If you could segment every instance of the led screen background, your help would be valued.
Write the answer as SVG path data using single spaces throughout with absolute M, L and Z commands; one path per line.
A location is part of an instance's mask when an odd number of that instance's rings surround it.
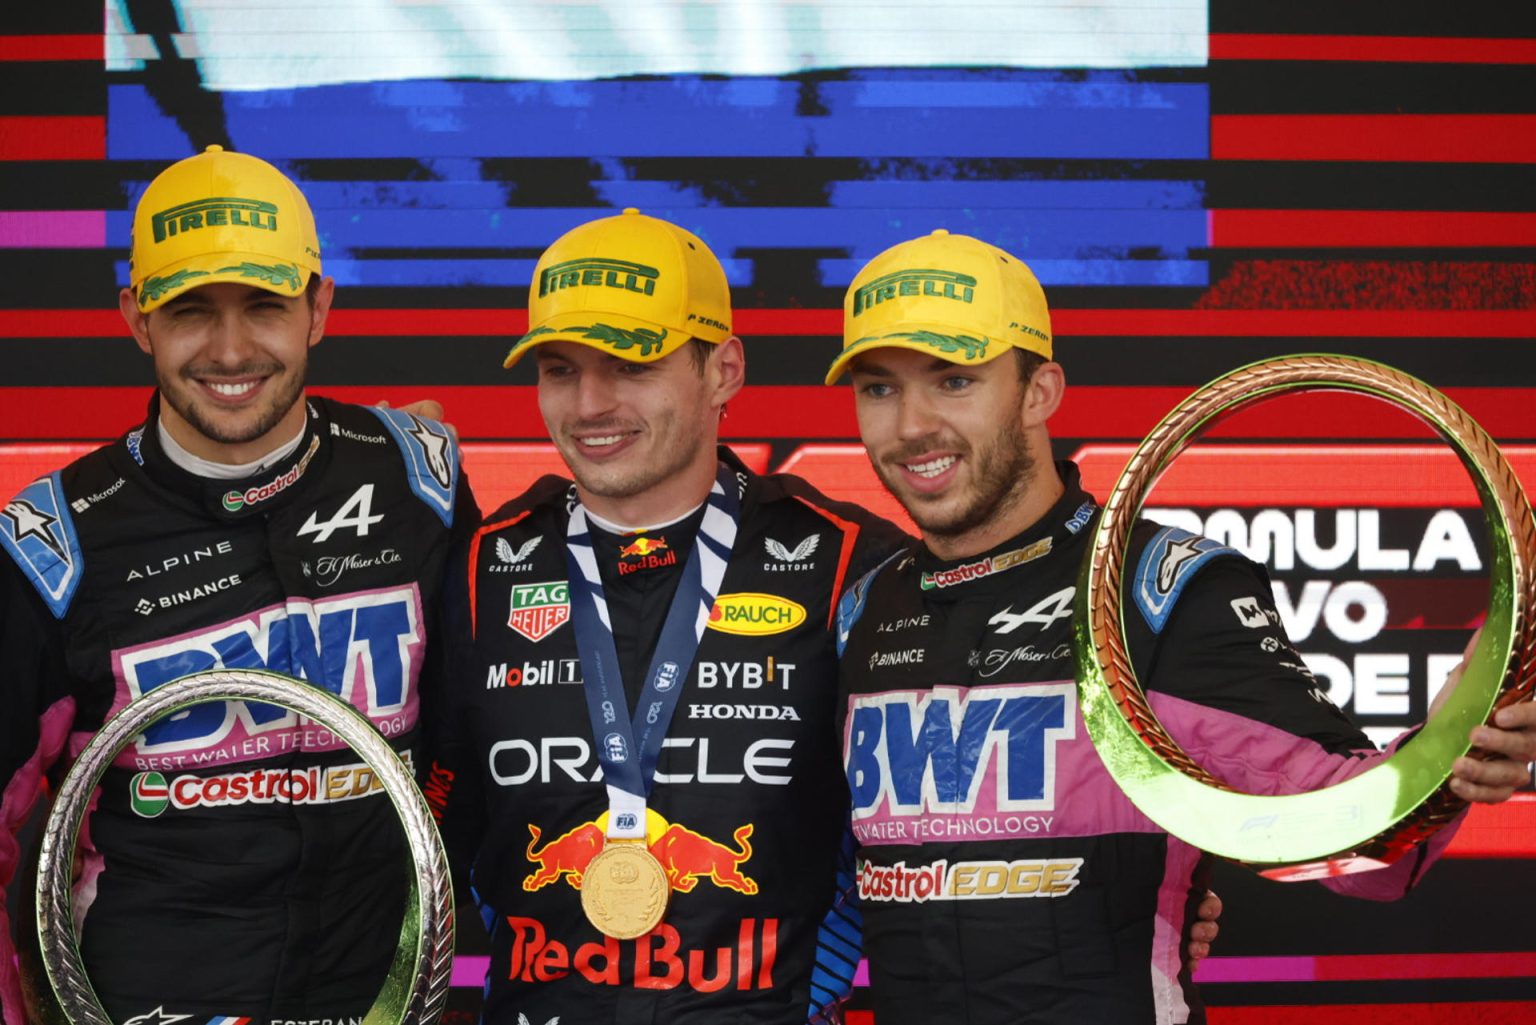
M 311 375 L 317 391 L 349 399 L 441 399 L 465 438 L 471 476 L 488 510 L 556 462 L 542 439 L 528 368 L 504 374 L 499 357 L 527 323 L 522 308 L 536 255 L 564 229 L 629 205 L 679 222 L 705 238 L 726 266 L 754 384 L 731 405 L 725 434 L 755 467 L 801 471 L 830 492 L 888 509 L 857 446 L 849 394 L 818 382 L 838 343 L 842 291 L 860 264 L 890 244 L 939 227 L 984 237 L 1028 260 L 1047 287 L 1070 393 L 1052 428 L 1058 457 L 1076 456 L 1102 495 L 1136 439 L 1200 382 L 1256 358 L 1298 351 L 1350 352 L 1395 364 L 1449 392 L 1505 445 L 1529 487 L 1536 479 L 1536 171 L 1536 25 L 1508 5 L 1169 3 L 898 5 L 871 3 L 384 3 L 379 0 L 139 0 L 103 5 L 70 0 L 6 16 L 0 31 L 0 289 L 0 493 L 121 432 L 141 417 L 151 375 L 117 315 L 131 205 L 160 166 L 213 142 L 258 154 L 284 167 L 310 195 L 340 299 Z M 1159 515 L 1221 537 L 1269 564 L 1289 631 L 1333 696 L 1382 737 L 1416 720 L 1480 614 L 1487 553 L 1469 484 L 1425 428 L 1363 399 L 1287 398 L 1234 419 L 1155 493 Z M 1420 892 L 1395 906 L 1364 906 L 1222 870 L 1217 883 L 1229 903 L 1219 954 L 1202 971 L 1215 1022 L 1286 1020 L 1274 1007 L 1308 1004 L 1305 1021 L 1509 1021 L 1536 1015 L 1530 869 L 1536 850 L 1536 801 L 1529 793 L 1497 813 L 1476 815 Z

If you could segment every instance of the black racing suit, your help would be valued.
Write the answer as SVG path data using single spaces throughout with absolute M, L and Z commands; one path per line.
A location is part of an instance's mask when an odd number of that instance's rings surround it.
M 834 734 L 836 662 L 831 622 L 836 597 L 851 581 L 909 538 L 855 507 L 830 501 L 793 476 L 754 476 L 722 450 L 743 495 L 738 532 L 719 594 L 668 731 L 650 798 L 650 845 L 672 881 L 664 924 L 640 940 L 605 939 L 583 916 L 579 890 L 583 870 L 602 845 L 608 800 L 595 755 L 567 592 L 566 531 L 574 490 L 567 480 L 550 476 L 487 519 L 468 554 L 470 639 L 455 645 L 450 707 L 430 723 L 445 730 L 428 787 L 451 851 L 473 862 L 472 883 L 492 938 L 485 1021 L 497 1025 L 534 1022 L 800 1025 L 840 994 L 857 964 L 856 931 L 844 917 L 829 916 L 847 807 Z M 703 511 L 662 529 L 620 536 L 592 527 L 625 688 L 632 706 Z
M 1038 524 L 982 555 L 943 563 L 926 550 L 891 562 L 850 589 L 839 606 L 844 700 L 839 712 L 858 854 L 858 879 L 876 1018 L 880 1025 L 1024 1025 L 1028 1023 L 1170 1023 L 1204 1019 L 1182 959 L 1183 940 L 1205 886 L 1201 852 L 1167 835 L 1133 806 L 1104 769 L 1081 718 L 1075 690 L 1071 616 L 1077 574 L 1098 510 L 1070 462 L 1061 464 L 1066 493 Z M 1197 762 L 1241 791 L 1294 794 L 1353 776 L 1382 758 L 1354 725 L 1330 703 L 1285 637 L 1264 569 L 1207 539 L 1144 521 L 1135 527 L 1127 567 L 1125 624 L 1134 666 L 1158 718 Z M 1332 880 L 1333 888 L 1361 896 L 1396 897 L 1424 866 L 1423 847 L 1389 869 Z M 1450 837 L 1445 830 L 1428 847 L 1439 849 Z
M 246 481 L 194 477 L 169 461 L 158 441 L 156 398 L 145 425 L 27 487 L 0 512 L 0 699 L 6 712 L 0 738 L 0 883 L 10 883 L 22 858 L 14 835 L 40 796 L 99 726 L 134 697 L 185 674 L 213 668 L 264 668 L 305 679 L 344 698 L 369 717 L 406 759 L 418 759 L 417 714 L 448 551 L 479 522 L 453 443 L 441 426 L 403 414 L 311 398 L 304 435 L 291 455 Z M 377 996 L 399 935 L 407 864 L 401 826 L 369 770 L 323 728 L 275 706 L 234 702 L 200 704 L 151 726 L 113 760 L 83 828 L 76 902 L 84 964 L 114 1022 L 144 1015 L 251 1018 L 257 1022 L 360 1019 Z M 9 931 L 0 929 L 0 988 L 7 1025 L 22 1022 Z M 17 933 L 33 927 L 26 911 L 15 916 Z

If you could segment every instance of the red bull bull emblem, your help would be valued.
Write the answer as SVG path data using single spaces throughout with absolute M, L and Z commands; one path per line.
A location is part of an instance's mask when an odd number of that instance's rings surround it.
M 640 571 L 675 565 L 677 561 L 677 554 L 667 543 L 664 537 L 647 537 L 641 536 L 620 548 L 617 568 L 621 576 Z
M 603 936 L 602 941 L 568 945 L 549 936 L 544 922 L 531 917 L 507 916 L 512 938 L 508 978 L 531 983 L 553 981 L 574 972 L 595 985 L 628 985 L 651 990 L 687 987 L 699 992 L 772 988 L 779 926 L 778 918 L 741 918 L 735 947 L 685 949 L 681 932 L 664 921 L 638 937 Z M 670 892 L 692 893 L 701 881 L 748 895 L 757 895 L 760 886 L 740 869 L 752 856 L 752 822 L 738 827 L 731 836 L 735 845 L 721 843 L 679 824 L 670 823 L 650 808 L 647 812 L 646 847 L 663 869 Z M 596 820 L 580 824 L 540 846 L 543 831 L 529 823 L 531 838 L 525 854 L 537 868 L 522 881 L 523 890 L 533 892 L 563 880 L 574 889 L 581 890 L 590 867 L 606 846 L 607 816 L 606 812 Z M 625 953 L 620 941 L 634 948 Z
M 670 889 L 680 893 L 692 892 L 701 880 L 751 896 L 758 892 L 758 882 L 741 872 L 741 867 L 753 854 L 750 838 L 755 828 L 750 822 L 733 831 L 734 849 L 681 825 L 668 822 L 649 808 L 647 812 L 647 848 L 664 869 Z M 523 890 L 533 892 L 564 879 L 573 889 L 579 890 L 588 867 L 606 843 L 606 813 L 597 820 L 577 826 L 535 850 L 543 835 L 538 826 L 529 823 L 531 839 L 526 852 L 528 860 L 539 868 L 523 880 Z

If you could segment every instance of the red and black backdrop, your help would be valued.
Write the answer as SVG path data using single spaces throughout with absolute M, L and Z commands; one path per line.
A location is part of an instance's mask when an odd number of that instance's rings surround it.
M 1502 442 L 1530 487 L 1536 469 L 1536 13 L 1519 3 L 1278 4 L 1117 0 L 1090 6 L 644 3 L 494 4 L 166 0 L 63 1 L 7 11 L 0 29 L 0 493 L 136 423 L 152 376 L 116 313 L 132 204 L 158 168 L 215 142 L 281 165 L 310 195 L 340 299 L 310 374 L 315 391 L 356 400 L 438 398 L 460 430 L 482 505 L 494 507 L 551 464 L 527 371 L 501 372 L 500 357 L 524 327 L 527 284 L 539 251 L 569 226 L 632 205 L 697 231 L 726 264 L 753 383 L 731 406 L 726 435 L 756 467 L 796 469 L 831 491 L 890 510 L 862 459 L 847 391 L 819 384 L 839 340 L 841 294 L 859 265 L 888 245 L 941 226 L 996 242 L 1032 263 L 1048 290 L 1070 396 L 1051 426 L 1058 456 L 1075 456 L 1103 494 L 1135 441 L 1193 387 L 1244 362 L 1296 351 L 1346 352 L 1393 363 L 1450 393 Z M 1268 562 L 1290 633 L 1334 698 L 1383 737 L 1416 720 L 1481 614 L 1488 552 L 1471 490 L 1453 456 L 1408 416 L 1362 399 L 1293 395 L 1231 420 L 1169 474 L 1151 503 Z M 1446 861 L 1404 902 L 1368 906 L 1222 869 L 1223 937 L 1202 973 L 1214 1022 L 1507 1022 L 1536 1019 L 1536 793 L 1470 818 Z

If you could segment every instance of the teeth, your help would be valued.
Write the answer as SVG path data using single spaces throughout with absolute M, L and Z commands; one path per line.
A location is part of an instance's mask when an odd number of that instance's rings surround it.
M 209 388 L 219 394 L 230 397 L 237 397 L 245 394 L 256 387 L 256 382 L 248 382 L 236 384 L 210 381 L 206 383 Z
M 905 464 L 906 468 L 911 472 L 924 477 L 932 478 L 942 473 L 956 462 L 956 456 L 945 456 L 921 464 Z
M 581 439 L 584 445 L 595 447 L 605 447 L 613 445 L 623 440 L 625 436 L 621 434 L 617 435 L 587 438 Z

